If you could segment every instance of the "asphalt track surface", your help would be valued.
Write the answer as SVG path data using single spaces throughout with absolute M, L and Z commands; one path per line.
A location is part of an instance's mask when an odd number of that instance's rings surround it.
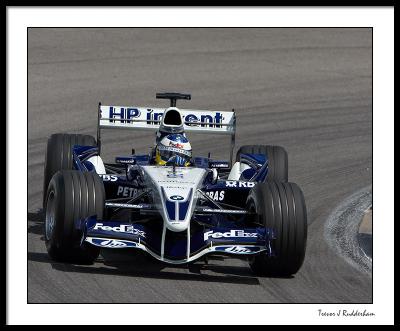
M 28 250 L 28 303 L 121 302 L 172 303 L 372 303 L 372 278 L 351 265 L 331 248 L 324 236 L 324 225 L 332 210 L 351 194 L 372 184 L 372 29 L 52 29 L 51 29 L 29 29 L 28 36 Z M 155 92 L 174 91 L 192 93 L 192 100 L 179 102 L 178 106 L 202 109 L 237 110 L 237 146 L 248 144 L 277 144 L 285 147 L 289 155 L 289 180 L 298 184 L 304 192 L 308 213 L 309 230 L 306 257 L 302 269 L 292 278 L 258 278 L 252 274 L 246 261 L 228 258 L 211 260 L 207 266 L 199 262 L 189 267 L 173 267 L 142 259 L 128 262 L 97 262 L 90 267 L 52 262 L 47 256 L 43 239 L 43 218 L 41 210 L 43 170 L 46 141 L 50 134 L 60 132 L 96 134 L 97 104 L 166 106 L 165 100 L 155 100 Z M 133 146 L 139 152 L 146 153 L 153 142 L 153 134 L 122 131 L 106 131 L 103 137 L 103 157 L 110 162 L 114 156 L 128 154 Z M 217 136 L 189 135 L 195 154 L 206 156 L 209 150 L 214 158 L 228 158 L 229 139 Z

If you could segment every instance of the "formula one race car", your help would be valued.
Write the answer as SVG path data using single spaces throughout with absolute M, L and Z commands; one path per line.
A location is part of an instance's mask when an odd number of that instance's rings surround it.
M 284 276 L 296 273 L 304 261 L 307 233 L 307 217 L 303 193 L 296 184 L 288 182 L 288 160 L 286 151 L 280 146 L 248 145 L 240 147 L 234 160 L 233 154 L 235 138 L 236 118 L 234 111 L 210 111 L 177 109 L 176 104 L 177 99 L 191 99 L 191 95 L 176 93 L 157 93 L 157 98 L 170 99 L 169 108 L 98 106 L 97 140 L 92 136 L 76 134 L 54 134 L 48 139 L 44 175 L 45 240 L 48 253 L 53 260 L 75 263 L 92 263 L 98 256 L 101 249 L 134 249 L 143 251 L 161 261 L 172 264 L 182 264 L 195 261 L 210 254 L 222 254 L 248 258 L 252 270 L 258 274 Z M 156 143 L 148 155 L 136 155 L 133 149 L 131 155 L 116 157 L 114 164 L 104 163 L 101 157 L 101 132 L 103 128 L 141 130 L 151 130 L 157 133 Z M 224 161 L 192 156 L 185 132 L 231 135 L 230 161 Z

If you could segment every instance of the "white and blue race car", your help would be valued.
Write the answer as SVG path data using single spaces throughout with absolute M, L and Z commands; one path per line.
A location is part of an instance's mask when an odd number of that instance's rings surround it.
M 191 99 L 190 95 L 177 93 L 158 93 L 157 98 L 171 99 L 169 108 L 106 106 L 99 104 L 97 137 L 75 134 L 54 134 L 48 139 L 45 164 L 43 206 L 45 213 L 45 240 L 48 253 L 53 260 L 74 263 L 92 263 L 98 256 L 101 249 L 134 249 L 144 251 L 156 259 L 171 264 L 184 264 L 204 258 L 210 254 L 223 254 L 248 258 L 250 266 L 257 274 L 285 276 L 295 274 L 302 265 L 305 255 L 307 232 L 307 216 L 303 193 L 296 184 L 288 182 L 288 159 L 286 151 L 282 147 L 265 145 L 248 145 L 240 147 L 234 159 L 233 155 L 236 126 L 235 111 L 207 111 L 176 108 L 176 99 Z M 150 130 L 157 132 L 162 126 L 183 127 L 186 132 L 231 135 L 230 161 L 213 160 L 208 157 L 193 157 L 191 167 L 179 167 L 174 164 L 161 166 L 154 164 L 153 155 L 136 155 L 133 149 L 131 155 L 116 157 L 114 164 L 104 163 L 101 157 L 101 130 L 106 128 L 115 129 Z

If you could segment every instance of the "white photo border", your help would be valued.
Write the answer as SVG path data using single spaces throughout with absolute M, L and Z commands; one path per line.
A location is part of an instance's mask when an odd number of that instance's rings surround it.
M 7 324 L 394 324 L 394 201 L 393 197 L 394 149 L 394 7 L 342 7 L 308 7 L 204 8 L 95 7 L 7 7 L 7 212 Z M 373 304 L 232 304 L 213 306 L 190 304 L 175 305 L 167 304 L 108 304 L 104 305 L 58 304 L 27 304 L 27 296 L 26 231 L 24 231 L 24 218 L 27 213 L 27 129 L 27 27 L 84 27 L 113 26 L 118 27 L 171 26 L 171 22 L 178 27 L 292 27 L 373 27 L 373 167 L 374 171 L 373 194 L 374 217 L 380 225 L 374 227 L 374 249 Z M 353 309 L 372 311 L 376 316 L 368 318 L 318 317 L 318 309 L 329 311 Z

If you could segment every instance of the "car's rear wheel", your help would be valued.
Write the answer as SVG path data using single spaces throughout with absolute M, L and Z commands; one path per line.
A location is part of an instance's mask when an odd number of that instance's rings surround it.
M 58 261 L 63 261 L 75 263 L 91 263 L 96 259 L 99 254 L 99 248 L 86 243 L 81 244 L 83 233 L 76 222 L 87 217 L 95 215 L 100 219 L 103 217 L 105 197 L 104 184 L 98 175 L 93 172 L 82 172 L 71 170 L 63 170 L 56 173 L 51 180 L 48 187 L 46 198 L 45 223 L 45 241 L 47 250 L 51 258 Z
M 95 138 L 89 135 L 56 133 L 50 136 L 47 142 L 47 148 L 45 156 L 43 191 L 43 209 L 45 210 L 46 195 L 48 186 L 51 179 L 56 172 L 60 170 L 73 170 L 73 156 L 72 149 L 74 145 L 92 146 L 96 146 L 96 142 Z
M 261 275 L 282 276 L 288 276 L 296 273 L 302 265 L 305 255 L 307 236 L 307 213 L 303 194 L 299 187 L 293 183 L 284 183 L 273 181 L 266 181 L 268 182 L 258 184 L 251 190 L 247 200 L 247 207 L 249 211 L 256 213 L 258 222 L 264 225 L 265 227 L 273 230 L 275 238 L 272 242 L 272 248 L 275 256 L 268 256 L 264 254 L 257 255 L 250 260 L 250 266 L 254 272 Z
M 273 180 L 283 182 L 288 182 L 288 155 L 286 151 L 283 147 L 279 146 L 265 145 L 244 145 L 239 148 L 236 155 L 236 161 L 240 161 L 240 154 L 261 154 L 265 155 L 268 161 L 268 172 L 265 181 L 269 180 Z

